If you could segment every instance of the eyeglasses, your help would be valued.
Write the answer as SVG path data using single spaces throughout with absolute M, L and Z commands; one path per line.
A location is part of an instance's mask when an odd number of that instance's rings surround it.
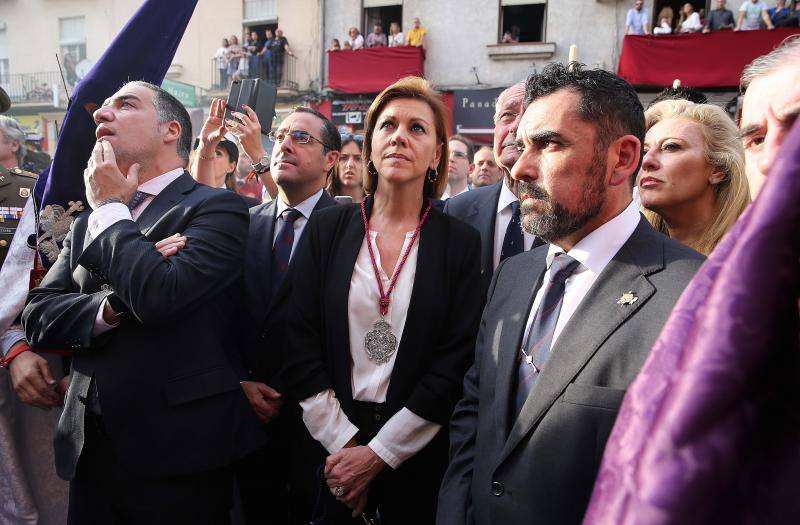
M 298 144 L 307 144 L 311 139 L 329 149 L 335 149 L 307 132 L 299 130 L 292 131 L 287 133 L 286 131 L 279 130 L 277 131 L 271 131 L 268 135 L 270 140 L 276 143 L 281 143 L 286 139 L 287 135 L 291 137 L 294 142 Z
M 450 154 L 451 157 L 459 159 L 467 159 L 468 157 L 466 153 L 458 152 L 459 151 L 455 151 Z
M 350 138 L 363 142 L 364 138 L 363 134 L 340 133 L 341 140 L 344 141 L 350 139 Z

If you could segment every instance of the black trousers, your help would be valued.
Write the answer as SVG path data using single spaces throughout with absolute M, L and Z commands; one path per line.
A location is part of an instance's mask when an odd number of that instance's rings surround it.
M 76 475 L 70 486 L 68 525 L 173 525 L 177 524 L 208 525 L 224 525 L 230 523 L 230 512 L 232 505 L 233 469 L 227 468 L 191 475 L 168 478 L 145 478 L 130 472 L 120 464 L 104 428 L 102 418 L 87 412 L 85 424 L 86 441 L 77 466 Z

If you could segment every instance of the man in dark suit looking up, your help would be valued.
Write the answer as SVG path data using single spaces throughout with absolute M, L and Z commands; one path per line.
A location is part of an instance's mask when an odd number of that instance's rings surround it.
M 464 392 L 451 421 L 451 461 L 440 492 L 438 524 L 524 523 L 560 524 L 581 523 L 606 442 L 627 387 L 638 372 L 680 294 L 702 262 L 703 256 L 653 230 L 632 200 L 632 180 L 640 165 L 644 126 L 643 108 L 630 84 L 605 70 L 584 70 L 578 65 L 551 64 L 527 80 L 525 106 L 516 141 L 521 154 L 512 171 L 522 201 L 523 227 L 550 243 L 506 260 L 497 268 L 491 284 L 476 345 L 476 362 L 465 378 Z
M 225 352 L 233 317 L 231 286 L 241 275 L 247 227 L 247 212 L 240 198 L 234 193 L 199 185 L 185 172 L 191 141 L 191 124 L 186 110 L 174 97 L 152 84 L 130 81 L 94 112 L 97 142 L 84 174 L 89 209 L 76 218 L 58 259 L 38 288 L 31 291 L 22 321 L 32 348 L 70 348 L 73 352 L 71 381 L 54 441 L 58 475 L 71 481 L 68 523 L 151 523 L 227 523 L 233 482 L 232 463 L 257 447 L 256 421 Z M 155 242 L 179 230 L 190 240 L 178 255 L 166 259 L 156 249 Z
M 292 474 L 304 471 L 288 464 L 303 455 L 296 449 L 305 434 L 297 407 L 285 408 L 290 412 L 275 420 L 282 406 L 282 389 L 278 373 L 281 367 L 285 308 L 290 290 L 285 277 L 296 248 L 302 237 L 308 220 L 316 211 L 337 203 L 324 189 L 330 172 L 337 163 L 341 146 L 341 137 L 333 124 L 320 113 L 310 108 L 297 107 L 270 136 L 275 141 L 270 162 L 270 171 L 279 191 L 275 201 L 250 208 L 250 224 L 245 262 L 243 310 L 240 314 L 243 358 L 248 370 L 248 375 L 242 386 L 268 437 L 267 444 L 240 462 L 237 468 L 237 477 L 247 523 L 271 523 L 308 522 L 297 514 L 310 513 L 313 497 L 305 493 L 312 489 Z M 287 483 L 291 488 L 290 496 L 286 494 Z
M 515 143 L 517 130 L 522 113 L 522 106 L 525 90 L 525 81 L 516 84 L 503 91 L 498 97 L 494 119 L 495 123 L 493 145 L 495 161 L 504 173 L 499 182 L 461 194 L 445 202 L 444 212 L 462 220 L 477 229 L 481 236 L 481 266 L 482 284 L 484 291 L 488 288 L 494 270 L 503 259 L 521 253 L 541 244 L 535 236 L 521 229 L 519 200 L 516 194 L 515 183 L 509 174 L 519 156 Z

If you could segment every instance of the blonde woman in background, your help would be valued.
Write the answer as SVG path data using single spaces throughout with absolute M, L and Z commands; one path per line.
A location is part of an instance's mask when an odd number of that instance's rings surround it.
M 645 215 L 655 228 L 674 239 L 706 255 L 711 252 L 749 204 L 751 199 L 744 169 L 744 153 L 735 124 L 721 108 L 710 104 L 697 104 L 684 100 L 667 100 L 653 106 L 645 112 L 647 132 L 644 144 L 644 155 L 637 183 Z

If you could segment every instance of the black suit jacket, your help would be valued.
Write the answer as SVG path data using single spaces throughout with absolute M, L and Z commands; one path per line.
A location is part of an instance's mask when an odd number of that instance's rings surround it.
M 451 424 L 451 460 L 440 493 L 438 523 L 449 525 L 510 523 L 579 524 L 585 512 L 602 455 L 626 389 L 641 367 L 677 299 L 703 261 L 703 256 L 655 231 L 642 216 L 636 230 L 601 273 L 557 339 L 546 364 L 517 420 L 509 419 L 519 351 L 531 304 L 545 274 L 547 245 L 505 260 L 498 268 L 492 282 L 477 341 L 475 364 L 465 377 L 464 396 L 456 408 Z M 618 299 L 629 290 L 638 298 L 633 304 L 618 304 Z
M 251 378 L 266 383 L 282 392 L 278 373 L 281 367 L 284 336 L 284 323 L 289 296 L 291 292 L 290 278 L 286 278 L 278 290 L 273 290 L 271 277 L 272 249 L 276 221 L 277 201 L 273 201 L 250 208 L 250 222 L 245 260 L 244 283 L 244 311 L 240 314 L 241 328 L 240 333 L 243 339 L 242 353 Z M 337 205 L 337 201 L 324 190 L 314 209 L 312 215 L 320 210 Z M 308 224 L 296 246 L 299 247 L 308 229 Z M 294 266 L 294 255 L 290 267 Z
M 34 348 L 70 347 L 73 351 L 72 378 L 63 413 L 55 435 L 56 468 L 61 478 L 72 479 L 84 442 L 84 406 L 91 378 L 95 378 L 106 428 L 121 463 L 129 470 L 142 476 L 165 477 L 200 472 L 227 465 L 257 446 L 257 423 L 225 354 L 235 308 L 230 286 L 241 276 L 248 220 L 246 209 L 238 194 L 201 185 L 185 173 L 168 185 L 148 206 L 136 221 L 118 221 L 92 240 L 87 231 L 90 209 L 77 217 L 59 257 L 39 287 L 31 291 L 22 319 L 28 339 Z M 96 314 L 105 297 L 120 314 L 120 325 L 99 337 L 91 336 Z M 154 243 L 178 231 L 188 238 L 186 247 L 168 260 L 155 251 Z
M 474 229 L 432 208 L 420 234 L 416 273 L 406 322 L 388 388 L 385 415 L 388 419 L 404 406 L 424 419 L 445 425 L 426 447 L 395 470 L 385 469 L 382 479 L 396 487 L 386 491 L 392 499 L 394 512 L 418 513 L 418 524 L 433 520 L 438 487 L 447 462 L 447 422 L 461 393 L 463 376 L 471 362 L 483 298 L 478 285 L 480 239 Z M 300 400 L 332 387 L 350 421 L 357 422 L 352 395 L 350 344 L 348 322 L 348 302 L 351 277 L 365 235 L 360 206 L 351 205 L 326 209 L 314 215 L 307 227 L 309 231 L 297 253 L 292 272 L 294 289 L 286 321 L 287 338 L 283 376 L 290 393 Z

